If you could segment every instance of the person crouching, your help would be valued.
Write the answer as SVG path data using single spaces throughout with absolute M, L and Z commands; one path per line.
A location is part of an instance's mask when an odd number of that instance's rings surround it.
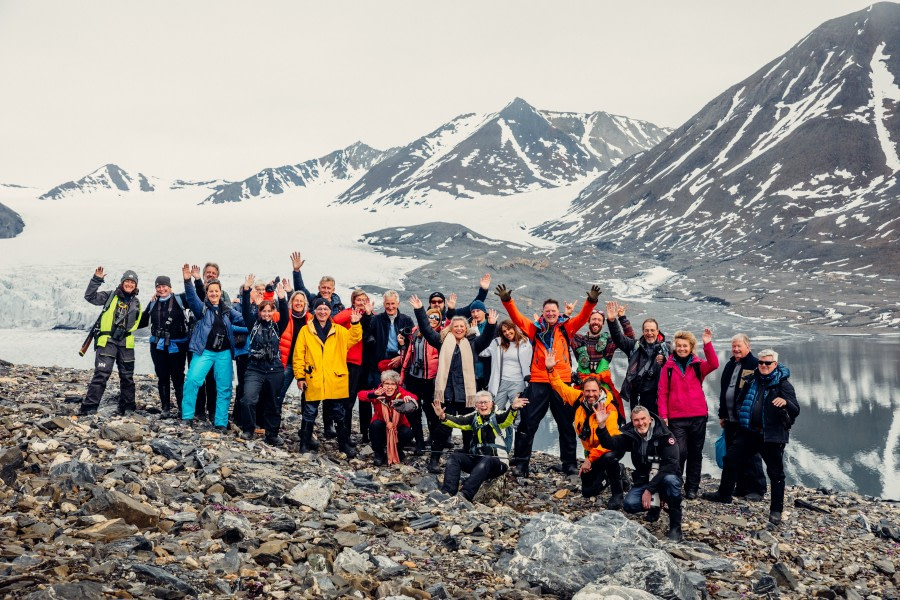
M 512 438 L 508 432 L 505 436 L 503 431 L 513 424 L 519 409 L 528 404 L 528 400 L 519 396 L 511 404 L 509 409 L 499 414 L 495 414 L 492 394 L 486 390 L 475 393 L 475 412 L 462 415 L 448 415 L 437 396 L 433 404 L 436 415 L 444 426 L 473 432 L 471 446 L 466 453 L 455 452 L 448 455 L 441 491 L 452 496 L 458 494 L 461 471 L 471 473 L 459 493 L 469 502 L 473 499 L 484 482 L 500 476 L 508 470 Z
M 369 431 L 375 466 L 392 465 L 404 461 L 403 447 L 410 444 L 413 438 L 413 432 L 406 415 L 418 409 L 418 403 L 416 397 L 400 387 L 400 374 L 393 370 L 387 370 L 381 373 L 381 386 L 373 390 L 366 390 L 359 392 L 357 397 L 360 402 L 368 402 L 374 405 L 373 416 L 369 426 Z

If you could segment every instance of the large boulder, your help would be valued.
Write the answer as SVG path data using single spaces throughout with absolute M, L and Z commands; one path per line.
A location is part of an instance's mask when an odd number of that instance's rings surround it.
M 111 519 L 120 518 L 132 525 L 142 528 L 156 527 L 159 523 L 160 514 L 159 510 L 145 503 L 139 501 L 124 493 L 113 490 L 109 491 L 96 488 L 93 499 L 84 505 L 83 514 L 101 514 Z
M 284 500 L 289 504 L 298 506 L 303 505 L 318 511 L 324 511 L 330 501 L 333 489 L 333 484 L 328 480 L 323 478 L 304 481 L 296 485 L 285 495 Z
M 570 597 L 591 583 L 615 585 L 644 591 L 664 599 L 693 600 L 697 598 L 696 590 L 668 553 L 661 549 L 657 540 L 641 525 L 629 520 L 620 512 L 604 511 L 573 522 L 559 515 L 542 513 L 532 518 L 523 528 L 514 554 L 502 566 L 514 580 L 521 579 L 540 586 L 548 593 Z

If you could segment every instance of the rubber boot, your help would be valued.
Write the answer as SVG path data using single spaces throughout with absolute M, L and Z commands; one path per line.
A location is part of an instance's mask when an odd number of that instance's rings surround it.
M 357 457 L 357 452 L 349 443 L 349 430 L 345 427 L 343 422 L 337 423 L 337 429 L 336 433 L 338 442 L 339 451 L 344 453 L 347 456 L 348 460 Z
M 335 424 L 330 417 L 323 415 L 323 434 L 326 439 L 335 439 L 337 436 L 337 432 L 335 426 Z
M 622 480 L 620 474 L 619 466 L 617 463 L 615 470 L 616 475 L 610 479 L 610 488 L 611 496 L 607 503 L 607 510 L 619 510 L 623 508 L 624 502 L 624 498 Z
M 669 505 L 669 529 L 666 535 L 669 540 L 677 542 L 683 541 L 683 535 L 681 527 L 682 515 L 682 501 L 680 498 L 675 501 L 670 500 L 668 503 Z
M 300 438 L 299 453 L 305 453 L 315 451 L 311 444 L 312 432 L 312 428 L 313 424 L 305 421 L 301 422 Z

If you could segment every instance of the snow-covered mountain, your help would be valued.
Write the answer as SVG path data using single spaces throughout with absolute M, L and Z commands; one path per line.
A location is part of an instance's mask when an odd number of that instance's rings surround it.
M 322 157 L 306 161 L 302 163 L 274 168 L 267 168 L 244 180 L 219 186 L 216 191 L 204 200 L 203 204 L 219 204 L 229 202 L 238 202 L 249 198 L 281 194 L 290 189 L 330 183 L 335 181 L 356 179 L 371 167 L 392 154 L 396 149 L 384 151 L 375 149 L 361 142 L 357 142 L 346 148 L 334 151 Z
M 825 22 L 781 56 L 718 96 L 656 147 L 626 161 L 585 188 L 564 217 L 541 226 L 537 233 L 557 240 L 588 239 L 667 256 L 700 254 L 729 260 L 753 251 L 756 262 L 773 258 L 782 265 L 811 271 L 832 261 L 841 261 L 839 270 L 869 269 L 871 273 L 897 273 L 900 214 L 898 174 L 900 161 L 900 4 L 878 3 L 868 9 Z
M 140 173 L 131 173 L 114 164 L 107 164 L 76 181 L 68 181 L 53 188 L 40 196 L 39 199 L 44 200 L 50 199 L 57 200 L 65 197 L 76 196 L 82 194 L 113 190 L 121 193 L 140 192 L 154 192 L 159 186 L 159 179 Z
M 519 97 L 498 112 L 486 115 L 470 114 L 462 115 L 399 150 L 394 156 L 376 165 L 337 200 L 342 203 L 368 202 L 375 204 L 422 204 L 439 197 L 471 197 L 482 194 L 507 195 L 544 188 L 565 186 L 608 168 L 639 145 L 642 137 L 647 140 L 648 147 L 663 137 L 663 132 L 654 126 L 619 117 L 621 122 L 601 117 L 604 113 L 589 115 L 541 112 Z M 613 150 L 604 144 L 601 131 L 607 127 L 619 127 L 613 140 L 624 146 Z M 630 140 L 627 146 L 620 141 L 624 137 Z M 647 130 L 637 136 L 632 130 Z

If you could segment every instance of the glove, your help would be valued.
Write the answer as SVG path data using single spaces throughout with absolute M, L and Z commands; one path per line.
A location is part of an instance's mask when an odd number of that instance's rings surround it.
M 601 288 L 596 285 L 592 285 L 590 290 L 587 293 L 588 301 L 592 303 L 597 303 L 599 296 L 602 292 Z
M 501 302 L 509 302 L 511 299 L 511 292 L 505 285 L 501 284 L 495 288 L 495 294 L 499 296 Z

